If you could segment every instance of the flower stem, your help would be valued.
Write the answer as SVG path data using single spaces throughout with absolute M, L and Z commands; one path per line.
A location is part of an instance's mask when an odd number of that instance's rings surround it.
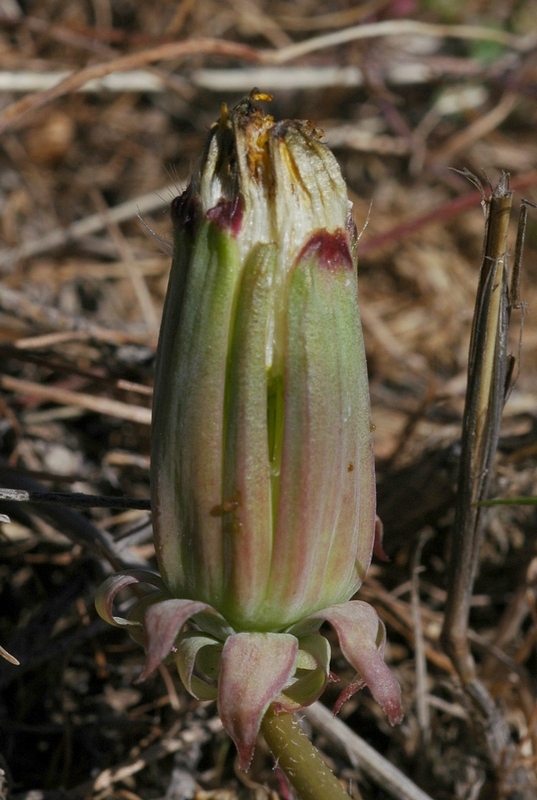
M 276 714 L 271 706 L 265 715 L 261 727 L 262 733 L 279 766 L 286 775 L 302 800 L 349 800 L 349 796 L 343 788 L 301 728 L 295 716 L 290 713 Z

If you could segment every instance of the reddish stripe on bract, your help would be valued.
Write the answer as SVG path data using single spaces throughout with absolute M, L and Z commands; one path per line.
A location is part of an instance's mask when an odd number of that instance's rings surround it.
M 244 211 L 244 204 L 241 196 L 237 195 L 233 200 L 229 200 L 222 198 L 218 202 L 213 208 L 207 211 L 207 218 L 219 226 L 222 230 L 231 232 L 236 237 L 241 229 Z
M 352 270 L 353 268 L 353 262 L 349 246 L 348 235 L 343 229 L 338 229 L 331 234 L 325 230 L 319 230 L 312 234 L 309 240 L 303 248 L 299 256 L 299 260 L 308 257 L 316 256 L 319 260 L 320 266 L 329 271 L 335 271 L 342 268 Z

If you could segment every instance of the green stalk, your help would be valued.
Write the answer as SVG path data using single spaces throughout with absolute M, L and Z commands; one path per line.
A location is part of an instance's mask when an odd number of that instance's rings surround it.
M 338 781 L 300 726 L 295 716 L 290 713 L 276 714 L 271 706 L 265 715 L 261 727 L 261 731 L 278 765 L 284 772 L 302 800 L 349 800 L 349 796 Z

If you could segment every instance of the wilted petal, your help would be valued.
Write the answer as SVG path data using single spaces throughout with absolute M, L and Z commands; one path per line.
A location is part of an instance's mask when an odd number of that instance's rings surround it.
M 239 765 L 242 770 L 248 770 L 261 721 L 269 705 L 292 678 L 295 670 L 299 642 L 293 635 L 272 633 L 238 633 L 228 638 L 223 649 L 218 695 L 218 709 L 224 727 L 235 743 L 239 754 Z
M 367 603 L 360 601 L 351 601 L 344 604 L 332 606 L 314 614 L 310 618 L 327 620 L 336 630 L 343 655 L 359 674 L 358 679 L 352 683 L 355 692 L 365 684 L 370 690 L 373 696 L 387 715 L 391 724 L 398 724 L 402 719 L 401 697 L 399 684 L 386 664 L 383 657 L 385 638 L 385 630 L 375 610 Z M 353 694 L 344 689 L 337 706 L 338 711 L 342 702 Z
M 95 605 L 98 613 L 104 620 L 110 624 L 118 627 L 131 626 L 140 626 L 140 622 L 118 617 L 113 615 L 113 605 L 115 598 L 120 591 L 130 585 L 139 584 L 152 586 L 151 592 L 166 592 L 165 586 L 161 578 L 157 574 L 142 570 L 130 570 L 123 573 L 112 576 L 105 580 L 98 590 L 95 601 Z
M 210 609 L 209 605 L 200 601 L 177 599 L 170 599 L 150 606 L 145 613 L 144 622 L 147 662 L 139 680 L 145 680 L 159 665 L 170 652 L 180 631 L 189 618 L 202 611 Z

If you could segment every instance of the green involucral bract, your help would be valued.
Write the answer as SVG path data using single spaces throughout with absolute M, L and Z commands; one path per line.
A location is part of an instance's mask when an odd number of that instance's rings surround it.
M 174 255 L 158 350 L 153 413 L 151 480 L 155 545 L 162 582 L 134 573 L 108 579 L 97 602 L 101 615 L 115 625 L 123 622 L 111 614 L 114 597 L 126 583 L 149 582 L 154 588 L 132 608 L 126 621 L 136 637 L 144 636 L 147 655 L 146 677 L 172 652 L 185 687 L 198 698 L 216 698 L 222 721 L 238 747 L 242 768 L 248 765 L 262 718 L 271 702 L 277 710 L 295 710 L 318 699 L 329 678 L 330 647 L 318 630 L 325 619 L 335 627 L 344 653 L 359 674 L 342 699 L 366 683 L 394 723 L 401 717 L 398 685 L 383 661 L 384 630 L 373 609 L 361 601 L 350 601 L 368 570 L 375 536 L 375 488 L 367 373 L 358 306 L 354 226 L 343 180 L 336 161 L 311 122 L 275 121 L 254 104 L 267 96 L 255 92 L 213 125 L 203 157 L 186 190 L 172 205 L 175 236 Z

